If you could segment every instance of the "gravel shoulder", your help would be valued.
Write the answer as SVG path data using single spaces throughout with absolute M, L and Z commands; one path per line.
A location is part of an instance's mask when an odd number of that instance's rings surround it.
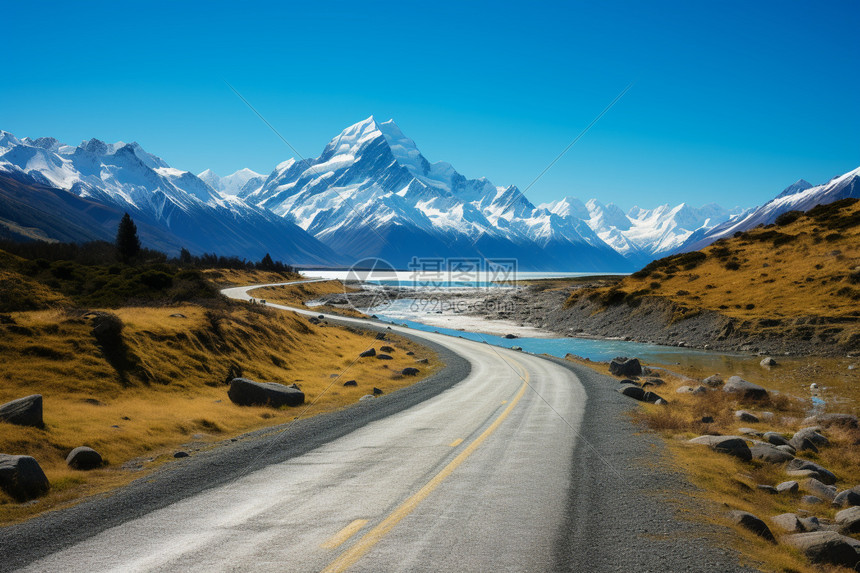
M 439 394 L 465 378 L 470 370 L 469 362 L 443 347 L 422 339 L 408 337 L 435 351 L 445 364 L 444 368 L 416 384 L 367 402 L 360 402 L 346 409 L 243 435 L 236 442 L 228 440 L 192 456 L 172 462 L 119 490 L 87 499 L 72 507 L 48 513 L 22 523 L 0 528 L 0 572 L 12 571 L 99 533 L 213 487 L 226 484 L 248 473 L 301 455 L 370 423 L 401 411 Z M 369 330 L 385 331 L 385 327 L 367 326 Z
M 724 547 L 726 536 L 717 527 L 687 520 L 681 513 L 702 515 L 705 510 L 696 499 L 689 496 L 696 491 L 682 473 L 667 466 L 663 459 L 664 445 L 658 436 L 644 432 L 631 421 L 628 413 L 637 403 L 616 392 L 618 380 L 564 360 L 549 358 L 571 370 L 578 376 L 587 393 L 588 401 L 571 469 L 572 484 L 566 501 L 568 520 L 556 543 L 556 571 L 756 571 L 741 566 L 737 553 Z

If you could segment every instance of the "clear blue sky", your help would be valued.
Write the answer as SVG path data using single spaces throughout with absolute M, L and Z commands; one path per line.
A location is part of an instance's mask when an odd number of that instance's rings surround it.
M 159 2 L 17 2 L 4 5 L 4 63 L 0 83 L 0 127 L 21 137 L 50 135 L 74 145 L 87 138 L 136 141 L 177 168 L 198 172 L 209 167 L 223 176 L 245 166 L 264 173 L 294 154 L 224 85 L 228 80 L 305 156 L 317 156 L 327 141 L 343 128 L 370 115 L 395 121 L 431 161 L 447 160 L 468 177 L 486 176 L 496 184 L 526 186 L 629 82 L 636 82 L 624 98 L 527 193 L 535 203 L 571 195 L 629 206 L 682 202 L 749 206 L 763 202 L 800 177 L 817 184 L 860 165 L 860 2 L 732 2 L 416 3 L 398 2 Z

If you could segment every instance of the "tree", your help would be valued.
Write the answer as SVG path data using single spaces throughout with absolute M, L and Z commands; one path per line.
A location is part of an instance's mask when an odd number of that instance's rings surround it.
M 179 260 L 181 264 L 186 265 L 190 265 L 194 262 L 191 253 L 187 249 L 183 247 L 180 251 Z
M 126 263 L 130 262 L 141 251 L 141 244 L 137 232 L 136 226 L 128 213 L 125 213 L 119 223 L 116 240 L 116 246 L 120 260 Z
M 258 263 L 257 268 L 261 270 L 271 271 L 276 270 L 276 266 L 274 262 L 268 253 L 266 253 L 262 260 Z

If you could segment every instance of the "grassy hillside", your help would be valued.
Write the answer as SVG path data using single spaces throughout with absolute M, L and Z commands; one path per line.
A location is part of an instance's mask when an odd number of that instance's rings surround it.
M 732 318 L 737 327 L 752 335 L 797 337 L 806 340 L 814 338 L 848 348 L 860 348 L 860 201 L 847 199 L 817 207 L 806 213 L 794 212 L 783 214 L 776 223 L 720 240 L 701 251 L 672 256 L 656 261 L 614 285 L 575 291 L 565 305 L 570 307 L 586 299 L 602 308 L 619 305 L 637 306 L 650 297 L 671 301 L 674 307 L 672 322 L 678 323 L 708 310 Z
M 0 259 L 7 261 L 0 279 L 0 291 L 8 304 L 10 292 L 26 298 L 25 304 L 9 304 L 0 318 L 0 379 L 0 403 L 35 393 L 44 395 L 44 429 L 0 423 L 0 453 L 32 455 L 39 461 L 51 482 L 51 492 L 35 504 L 18 504 L 0 491 L 0 523 L 21 519 L 140 477 L 142 472 L 171 459 L 177 448 L 189 451 L 240 433 L 340 408 L 353 403 L 376 387 L 387 393 L 416 381 L 398 374 L 418 358 L 428 358 L 430 363 L 419 366 L 424 376 L 440 366 L 434 354 L 400 337 L 377 342 L 375 333 L 311 323 L 304 318 L 254 305 L 227 301 L 216 295 L 195 297 L 190 301 L 170 303 L 176 283 L 154 290 L 140 280 L 140 275 L 153 269 L 124 267 L 114 274 L 106 267 L 73 264 L 73 279 L 57 278 L 61 292 L 49 286 L 53 262 L 30 277 L 7 268 L 29 268 L 29 262 L 0 252 Z M 311 408 L 236 407 L 227 397 L 227 381 L 240 374 L 256 380 L 300 385 Z M 93 446 L 108 461 L 104 468 L 87 472 L 68 469 L 64 460 L 70 450 L 81 445 Z M 75 287 L 103 274 L 122 278 L 120 287 L 74 293 Z M 393 360 L 357 359 L 358 353 L 383 343 L 394 347 Z M 185 272 L 194 273 L 203 293 L 217 293 L 217 286 L 195 271 L 172 268 L 161 271 L 175 279 Z M 143 300 L 148 306 L 125 304 L 106 306 L 82 304 L 108 295 L 113 302 L 128 294 L 128 300 Z M 243 270 L 247 281 L 289 280 L 295 277 Z M 118 336 L 99 336 L 95 325 L 109 323 Z M 357 380 L 357 387 L 343 387 L 345 380 Z

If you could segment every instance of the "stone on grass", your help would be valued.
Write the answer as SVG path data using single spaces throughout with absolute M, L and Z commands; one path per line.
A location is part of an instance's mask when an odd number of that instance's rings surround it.
M 624 395 L 640 401 L 657 404 L 661 400 L 663 404 L 667 403 L 664 399 L 655 393 L 647 391 L 640 387 L 627 384 L 620 387 L 618 391 Z
M 376 351 L 373 347 L 359 354 L 359 357 L 363 358 L 364 357 L 371 357 L 376 356 Z
M 744 439 L 737 436 L 725 436 L 705 435 L 689 440 L 690 443 L 706 445 L 715 451 L 735 456 L 745 461 L 752 460 L 752 454 Z
M 421 359 L 416 359 L 415 362 L 419 364 L 428 364 L 429 362 L 430 361 L 426 358 L 419 358 Z
M 10 402 L 0 405 L 0 421 L 6 422 L 12 424 L 22 426 L 43 427 L 43 400 L 42 395 L 37 394 L 10 401 Z
M 839 525 L 841 532 L 847 534 L 851 534 L 860 533 L 860 506 L 854 506 L 837 512 L 835 519 L 836 524 Z
M 420 371 L 416 368 L 412 367 L 407 367 L 407 368 L 402 369 L 401 374 L 405 376 L 413 376 L 417 375 Z
M 702 384 L 709 387 L 714 388 L 721 386 L 724 382 L 722 376 L 718 374 L 713 375 L 708 377 L 702 380 Z
M 774 486 L 769 485 L 765 484 L 757 484 L 757 489 L 773 495 L 777 495 L 779 493 Z
M 775 446 L 786 445 L 790 445 L 790 441 L 780 434 L 776 432 L 767 432 L 763 434 L 764 440 Z
M 68 455 L 66 459 L 67 465 L 75 469 L 84 470 L 94 469 L 101 466 L 103 462 L 102 456 L 95 450 L 89 447 L 81 446 L 72 450 Z
M 778 445 L 777 448 L 778 449 L 787 453 L 791 454 L 792 456 L 796 455 L 796 451 L 795 448 L 790 445 Z
M 860 555 L 854 546 L 851 539 L 832 531 L 816 531 L 818 532 L 801 533 L 785 536 L 782 540 L 787 544 L 798 549 L 812 562 L 818 564 L 831 564 L 851 568 L 855 568 L 860 561 Z
M 797 515 L 793 513 L 784 513 L 770 518 L 771 521 L 780 529 L 788 533 L 799 533 L 805 531 L 805 530 Z
M 396 350 L 393 347 L 389 346 L 385 345 L 387 346 L 381 346 L 380 348 L 380 352 L 391 353 L 392 353 Z
M 375 356 L 377 357 L 376 358 L 380 360 L 393 360 L 393 357 L 387 354 L 379 354 Z
M 803 437 L 799 438 L 794 438 L 790 441 L 790 445 L 798 452 L 808 451 L 816 453 L 819 451 L 817 446 L 807 437 Z
M 615 357 L 610 363 L 609 370 L 612 375 L 619 376 L 638 376 L 642 374 L 642 368 L 638 359 L 634 358 L 620 357 Z
M 759 444 L 749 448 L 753 459 L 760 460 L 769 463 L 778 464 L 787 462 L 794 458 L 794 456 L 779 449 L 771 445 Z
M 832 426 L 843 426 L 850 429 L 859 428 L 858 419 L 855 415 L 836 413 L 830 413 L 826 414 L 821 414 L 804 419 L 802 423 L 804 426 L 817 425 L 826 428 Z
M 757 423 L 760 421 L 758 417 L 751 413 L 745 410 L 737 410 L 734 414 L 737 419 L 742 422 L 753 423 Z
M 809 470 L 819 475 L 809 476 L 806 477 L 813 477 L 830 486 L 836 482 L 836 476 L 831 472 L 822 466 L 814 462 L 800 458 L 795 458 L 789 462 L 785 469 L 788 471 L 798 471 Z
M 793 441 L 799 439 L 806 439 L 813 443 L 816 447 L 823 447 L 828 445 L 829 441 L 826 437 L 819 433 L 815 427 L 810 427 L 802 429 L 795 433 L 790 443 L 794 446 Z
M 703 416 L 700 420 L 701 423 L 712 423 L 715 421 L 714 420 L 713 416 Z
M 42 469 L 36 460 L 29 456 L 0 454 L 0 488 L 16 500 L 20 502 L 31 500 L 47 492 L 51 486 Z
M 734 524 L 739 525 L 747 529 L 769 541 L 775 542 L 773 534 L 763 520 L 748 512 L 735 510 L 737 511 L 730 511 L 728 515 Z
M 348 387 L 356 387 L 357 385 L 357 381 L 355 380 L 349 380 L 345 382 L 344 381 L 343 386 Z
M 792 480 L 788 481 L 782 482 L 775 487 L 779 493 L 786 493 L 793 494 L 799 492 L 799 482 Z
M 822 499 L 816 496 L 812 495 L 805 495 L 800 498 L 800 502 L 804 504 L 811 505 L 816 505 L 824 502 Z
M 836 487 L 832 485 L 827 485 L 815 478 L 810 477 L 801 482 L 801 488 L 805 491 L 818 497 L 832 502 L 836 495 L 837 491 Z
M 822 527 L 820 522 L 818 518 L 814 516 L 808 517 L 800 517 L 799 520 L 805 532 L 819 531 Z
M 188 453 L 184 451 L 178 451 L 174 453 L 174 458 L 178 458 L 176 459 L 182 458 L 189 457 Z
M 854 486 L 853 488 L 847 489 L 837 493 L 832 503 L 836 507 L 860 506 L 860 486 Z
M 373 393 L 373 395 L 379 395 L 383 394 L 383 391 L 380 389 L 376 387 L 374 387 L 372 391 Z
M 297 388 L 271 382 L 258 382 L 245 378 L 236 378 L 230 382 L 229 397 L 235 404 L 243 406 L 270 406 L 276 408 L 283 406 L 297 406 L 304 403 L 305 394 Z
M 723 391 L 728 393 L 739 394 L 742 399 L 755 400 L 763 400 L 768 398 L 768 391 L 764 388 L 756 384 L 744 380 L 738 376 L 731 376 L 723 387 Z

